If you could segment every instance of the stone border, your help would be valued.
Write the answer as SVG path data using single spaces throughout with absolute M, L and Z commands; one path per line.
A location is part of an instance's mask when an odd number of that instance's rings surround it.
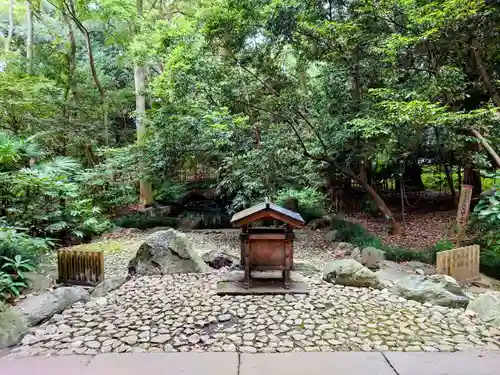
M 0 358 L 0 374 L 72 375 L 107 375 L 111 374 L 134 375 L 141 373 L 152 375 L 259 375 L 263 374 L 316 375 L 364 375 L 368 374 L 387 375 L 472 375 L 497 375 L 500 362 L 500 353 L 482 352 L 431 353 L 373 352 L 287 353 L 279 354 L 254 354 L 191 352 L 189 353 L 152 353 L 100 354 L 96 356 L 61 356 L 14 358 L 8 357 Z

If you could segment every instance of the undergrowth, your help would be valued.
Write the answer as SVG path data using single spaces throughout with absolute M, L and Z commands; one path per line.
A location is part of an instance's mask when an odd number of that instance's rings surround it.
M 371 234 L 364 228 L 360 225 L 336 218 L 332 224 L 332 229 L 337 230 L 337 240 L 350 243 L 360 248 L 369 247 L 373 247 L 384 251 L 387 260 L 399 262 L 406 261 L 419 261 L 433 265 L 436 261 L 436 256 L 437 252 L 453 249 L 454 245 L 449 241 L 443 240 L 424 250 L 413 250 L 384 244 L 381 239 Z

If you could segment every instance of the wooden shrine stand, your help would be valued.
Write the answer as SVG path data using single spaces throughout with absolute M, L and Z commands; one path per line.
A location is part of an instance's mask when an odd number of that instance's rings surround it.
M 305 293 L 305 284 L 293 282 L 291 278 L 291 271 L 293 267 L 293 246 L 294 234 L 293 229 L 303 227 L 304 221 L 300 214 L 286 209 L 269 202 L 265 202 L 242 211 L 234 215 L 231 221 L 232 225 L 241 228 L 240 236 L 241 244 L 240 264 L 244 271 L 242 280 L 236 279 L 231 282 L 240 284 L 228 285 L 234 289 L 235 293 L 224 293 L 224 284 L 219 285 L 220 294 L 252 294 L 256 293 L 269 294 L 283 294 L 287 292 L 281 289 L 289 290 L 289 293 Z M 266 280 L 267 283 L 261 279 L 255 280 L 252 276 L 252 271 L 280 271 L 281 285 L 277 285 L 276 280 Z M 258 224 L 269 220 L 281 222 L 280 226 L 266 227 Z M 238 289 L 251 290 L 245 293 L 237 293 Z M 296 291 L 291 290 L 295 287 L 300 286 Z M 283 293 L 278 293 L 280 288 Z

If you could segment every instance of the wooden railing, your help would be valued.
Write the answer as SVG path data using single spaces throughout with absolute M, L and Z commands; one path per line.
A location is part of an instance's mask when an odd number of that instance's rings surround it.
M 65 250 L 58 250 L 58 281 L 65 284 L 76 285 L 82 285 L 95 286 L 104 280 L 104 256 L 102 251 L 93 251 Z

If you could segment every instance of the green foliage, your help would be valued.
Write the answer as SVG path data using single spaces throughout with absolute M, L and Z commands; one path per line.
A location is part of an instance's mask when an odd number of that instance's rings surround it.
M 187 188 L 183 185 L 175 182 L 166 181 L 159 187 L 155 191 L 155 201 L 165 203 L 176 202 L 187 192 Z
M 292 197 L 297 199 L 299 204 L 299 212 L 306 222 L 322 217 L 325 214 L 326 198 L 323 193 L 316 189 L 311 187 L 305 187 L 307 188 L 299 189 L 291 188 L 279 190 L 277 193 L 275 200 L 278 205 L 283 205 L 287 198 Z
M 486 226 L 500 228 L 500 190 L 494 190 L 492 194 L 488 196 L 481 199 L 474 209 L 474 213 L 476 214 L 479 221 L 483 222 Z
M 495 277 L 500 277 L 500 185 L 498 182 L 499 175 L 498 171 L 495 175 L 490 175 L 497 183 L 489 193 L 483 196 L 474 209 L 471 221 L 471 226 L 476 229 L 476 238 L 475 242 L 481 246 L 481 256 L 480 260 L 482 271 Z
M 4 169 L 10 168 L 10 170 L 0 173 L 0 189 L 3 193 L 2 210 L 5 216 L 4 221 L 10 226 L 27 228 L 29 233 L 37 236 L 42 235 L 63 238 L 68 235 L 80 237 L 101 233 L 107 228 L 108 223 L 101 215 L 100 208 L 94 205 L 92 200 L 84 196 L 81 188 L 74 180 L 74 176 L 81 167 L 74 159 L 67 157 L 57 157 L 29 166 L 23 166 L 23 161 L 27 163 L 28 155 L 24 151 L 27 147 L 6 148 L 11 155 L 10 160 L 17 160 L 17 165 L 2 163 Z M 12 137 L 0 137 L 4 144 L 22 144 L 24 142 Z
M 28 287 L 24 281 L 16 281 L 10 274 L 0 271 L 0 302 L 13 300 L 12 299 L 15 297 L 19 296 L 22 289 Z
M 22 289 L 27 287 L 25 272 L 34 271 L 34 266 L 30 260 L 23 258 L 21 254 L 17 254 L 12 258 L 2 256 L 0 260 L 3 264 L 0 270 L 0 302 L 3 301 L 9 300 L 19 295 Z
M 3 261 L 4 257 L 12 259 L 19 255 L 25 258 L 35 260 L 39 259 L 43 255 L 50 251 L 54 244 L 51 240 L 43 238 L 29 236 L 28 234 L 17 229 L 0 226 L 0 269 L 4 263 Z
M 86 197 L 99 204 L 105 212 L 111 212 L 117 208 L 125 207 L 138 202 L 137 180 L 139 175 L 137 166 L 138 162 L 138 157 L 137 150 L 133 147 L 122 147 L 124 148 L 107 149 L 99 155 L 102 159 L 100 163 L 90 168 L 77 172 L 74 177 L 75 182 L 77 182 L 82 193 Z
M 4 263 L 1 268 L 6 271 L 16 279 L 16 280 L 23 281 L 25 280 L 24 272 L 34 271 L 34 267 L 31 262 L 31 261 L 26 259 L 22 259 L 21 254 L 16 254 L 13 259 L 8 257 L 2 256 Z
M 360 248 L 369 247 L 374 247 L 384 251 L 387 260 L 399 262 L 416 260 L 433 265 L 436 261 L 436 253 L 454 248 L 454 244 L 447 240 L 443 240 L 439 241 L 434 245 L 424 250 L 413 250 L 387 245 L 383 243 L 380 239 L 370 233 L 360 225 L 339 219 L 335 219 L 332 225 L 332 229 L 338 230 L 337 237 L 339 241 L 348 242 Z

